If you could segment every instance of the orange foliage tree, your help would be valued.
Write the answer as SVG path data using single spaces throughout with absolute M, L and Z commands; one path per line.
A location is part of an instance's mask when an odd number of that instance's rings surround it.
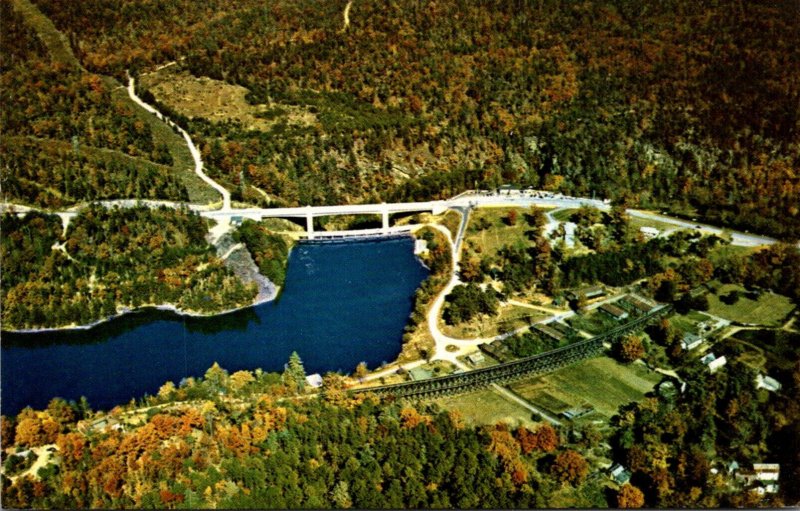
M 588 472 L 588 464 L 582 455 L 573 450 L 566 450 L 556 456 L 555 460 L 552 466 L 552 473 L 562 483 L 566 482 L 575 485 L 581 482 Z
M 628 484 L 624 484 L 617 495 L 617 504 L 619 508 L 639 508 L 643 507 L 645 502 L 644 495 L 641 490 L 635 486 Z

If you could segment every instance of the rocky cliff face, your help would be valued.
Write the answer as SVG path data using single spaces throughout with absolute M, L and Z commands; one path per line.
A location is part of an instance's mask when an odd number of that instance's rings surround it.
M 226 266 L 232 270 L 245 284 L 254 283 L 258 286 L 258 294 L 256 298 L 256 303 L 261 303 L 275 299 L 278 293 L 278 287 L 266 277 L 260 273 L 258 267 L 250 254 L 244 244 L 235 242 L 229 232 L 221 236 L 214 244 L 218 257 L 222 258 Z

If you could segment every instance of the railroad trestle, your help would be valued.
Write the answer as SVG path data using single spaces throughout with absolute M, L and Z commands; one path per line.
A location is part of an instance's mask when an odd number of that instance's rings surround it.
M 425 380 L 352 390 L 351 393 L 373 393 L 379 395 L 390 395 L 400 398 L 432 398 L 468 392 L 484 388 L 494 383 L 501 384 L 508 384 L 524 377 L 547 373 L 595 356 L 603 351 L 603 343 L 607 341 L 614 342 L 623 336 L 642 327 L 650 321 L 661 317 L 672 311 L 672 305 L 662 305 L 641 316 L 594 337 L 543 353 L 498 365 L 447 376 Z

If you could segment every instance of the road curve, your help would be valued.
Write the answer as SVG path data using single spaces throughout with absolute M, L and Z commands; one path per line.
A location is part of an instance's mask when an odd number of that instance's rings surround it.
M 130 99 L 147 111 L 153 114 L 160 120 L 177 130 L 181 133 L 189 149 L 195 164 L 195 173 L 204 181 L 220 193 L 223 199 L 223 204 L 222 211 L 231 211 L 231 201 L 230 192 L 213 180 L 203 172 L 203 164 L 199 150 L 195 145 L 186 131 L 153 107 L 142 100 L 135 92 L 135 80 L 130 74 L 127 89 Z

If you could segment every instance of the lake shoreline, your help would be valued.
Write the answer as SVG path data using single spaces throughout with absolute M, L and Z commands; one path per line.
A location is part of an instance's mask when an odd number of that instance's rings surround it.
M 131 308 L 126 307 L 114 314 L 87 324 L 81 325 L 76 325 L 72 324 L 63 326 L 55 327 L 20 329 L 2 329 L 0 332 L 14 334 L 36 334 L 52 332 L 86 331 L 107 322 L 121 318 L 127 315 L 134 314 L 151 310 L 168 311 L 180 316 L 196 318 L 208 318 L 226 315 L 273 301 L 280 295 L 281 286 L 276 286 L 273 295 L 262 298 L 257 298 L 252 303 L 217 312 L 206 313 L 190 310 L 183 310 L 173 304 L 146 304 Z
M 284 284 L 275 300 L 228 314 L 203 314 L 178 310 L 169 304 L 140 306 L 122 317 L 92 328 L 58 329 L 52 333 L 3 333 L 2 369 L 3 413 L 16 414 L 27 405 L 42 410 L 55 395 L 67 400 L 86 397 L 95 409 L 109 409 L 118 404 L 148 394 L 152 395 L 167 381 L 179 382 L 183 377 L 200 376 L 216 362 L 231 372 L 260 368 L 266 372 L 281 371 L 293 351 L 300 353 L 307 373 L 350 372 L 362 361 L 374 368 L 395 361 L 402 349 L 402 337 L 416 290 L 429 273 L 412 254 L 411 240 L 390 240 L 372 244 L 302 244 L 294 248 Z

